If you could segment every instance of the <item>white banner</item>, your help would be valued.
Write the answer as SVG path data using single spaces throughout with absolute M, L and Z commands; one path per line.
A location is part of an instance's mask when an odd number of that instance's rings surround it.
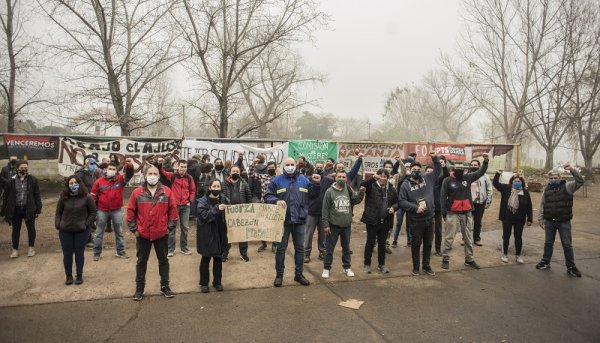
M 268 148 L 258 148 L 239 143 L 215 143 L 207 141 L 185 140 L 182 145 L 181 158 L 188 159 L 197 154 L 200 155 L 208 154 L 211 158 L 212 163 L 217 157 L 225 161 L 230 160 L 234 163 L 239 159 L 239 152 L 244 152 L 244 166 L 247 168 L 260 152 L 266 155 L 266 162 L 275 161 L 279 167 L 288 156 L 288 143 L 283 144 Z
M 58 168 L 59 174 L 66 177 L 71 175 L 84 166 L 84 158 L 89 155 L 94 155 L 99 164 L 102 158 L 108 158 L 112 153 L 116 156 L 121 164 L 124 164 L 126 159 L 132 158 L 135 170 L 134 178 L 130 182 L 130 184 L 138 184 L 142 179 L 142 170 L 147 158 L 152 157 L 170 157 L 176 160 L 180 160 L 181 140 L 169 140 L 154 142 L 135 141 L 127 139 L 123 139 L 110 141 L 95 141 L 91 140 L 87 141 L 68 137 L 61 137 L 58 160 Z

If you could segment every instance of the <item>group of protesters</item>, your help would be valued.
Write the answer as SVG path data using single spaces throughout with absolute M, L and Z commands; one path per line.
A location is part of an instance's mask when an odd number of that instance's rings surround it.
M 195 218 L 197 227 L 197 251 L 201 256 L 199 267 L 201 293 L 210 292 L 210 263 L 212 259 L 212 287 L 222 292 L 222 264 L 229 259 L 231 248 L 227 235 L 226 206 L 255 202 L 275 204 L 286 211 L 281 241 L 271 243 L 275 256 L 275 287 L 282 287 L 285 267 L 285 255 L 291 234 L 294 247 L 294 280 L 302 285 L 311 284 L 303 274 L 304 264 L 310 263 L 314 234 L 316 230 L 318 257 L 323 263 L 322 279 L 331 276 L 334 250 L 339 239 L 341 243 L 342 272 L 349 277 L 355 276 L 351 264 L 352 251 L 350 246 L 354 207 L 364 200 L 364 210 L 360 219 L 366 226 L 367 235 L 363 257 L 363 272 L 372 273 L 372 255 L 377 244 L 377 272 L 390 273 L 385 256 L 397 247 L 402 224 L 405 228 L 408 245 L 411 249 L 413 275 L 435 275 L 431 263 L 432 247 L 441 259 L 441 268 L 449 269 L 455 235 L 460 231 L 464 248 L 464 265 L 476 269 L 480 268 L 474 257 L 473 245 L 481 245 L 482 219 L 493 198 L 493 185 L 501 194 L 499 217 L 503 227 L 501 261 L 508 264 L 509 237 L 514 236 L 516 262 L 522 264 L 522 236 L 525 225 L 532 226 L 533 206 L 523 174 L 513 174 L 507 184 L 499 181 L 504 170 L 499 169 L 491 181 L 487 174 L 489 157 L 483 153 L 483 163 L 475 158 L 467 167 L 463 161 L 449 161 L 431 151 L 426 164 L 418 161 L 415 153 L 385 161 L 372 177 L 364 178 L 363 154 L 358 149 L 348 171 L 343 161 L 328 160 L 311 163 L 304 157 L 285 159 L 280 166 L 259 153 L 246 169 L 242 151 L 236 162 L 196 155 L 189 161 L 157 157 L 148 158 L 142 170 L 144 177 L 143 184 L 134 189 L 127 204 L 125 218 L 129 229 L 136 237 L 136 285 L 134 300 L 143 299 L 147 263 L 153 246 L 159 265 L 161 294 L 169 298 L 175 296 L 169 285 L 169 260 L 176 252 L 176 226 L 180 228 L 179 251 L 184 255 L 191 255 L 188 245 L 189 220 Z M 100 160 L 91 155 L 86 157 L 83 168 L 66 179 L 56 207 L 55 224 L 61 245 L 67 285 L 83 283 L 84 253 L 86 244 L 93 246 L 93 261 L 100 261 L 103 251 L 103 234 L 109 230 L 115 231 L 116 257 L 128 259 L 123 236 L 123 190 L 135 173 L 131 159 L 123 161 L 114 156 Z M 544 254 L 536 269 L 549 269 L 557 230 L 562 243 L 569 275 L 582 277 L 576 266 L 571 241 L 571 224 L 574 192 L 584 184 L 579 170 L 571 165 L 564 165 L 573 177 L 573 181 L 562 180 L 560 171 L 550 170 L 539 208 L 538 223 L 545 232 Z M 10 155 L 9 163 L 1 171 L 1 200 L 0 213 L 12 227 L 12 249 L 10 258 L 18 258 L 21 227 L 24 220 L 28 233 L 28 258 L 35 255 L 35 221 L 43 208 L 37 179 L 29 173 L 28 161 Z M 239 255 L 244 262 L 250 262 L 248 242 L 240 242 Z M 257 252 L 267 251 L 267 242 L 260 242 Z M 73 278 L 73 259 L 76 271 Z

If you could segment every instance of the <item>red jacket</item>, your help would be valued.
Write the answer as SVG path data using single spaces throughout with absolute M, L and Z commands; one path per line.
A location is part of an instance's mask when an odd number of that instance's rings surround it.
M 132 193 L 127 206 L 127 220 L 130 231 L 134 232 L 137 231 L 142 238 L 153 241 L 163 238 L 168 234 L 169 230 L 175 229 L 176 223 L 178 216 L 177 206 L 169 188 L 160 184 L 153 197 L 146 185 L 136 188 Z
M 193 203 L 196 192 L 196 188 L 195 183 L 192 176 L 187 173 L 182 177 L 178 172 L 170 172 L 166 171 L 162 168 L 160 168 L 161 173 L 171 182 L 170 188 L 175 199 L 176 205 L 181 206 Z
M 119 174 L 112 178 L 103 177 L 96 180 L 90 192 L 91 195 L 97 205 L 97 209 L 106 212 L 118 210 L 123 206 L 123 191 L 125 186 L 133 176 L 134 170 L 134 166 L 128 162 L 125 167 L 125 175 Z

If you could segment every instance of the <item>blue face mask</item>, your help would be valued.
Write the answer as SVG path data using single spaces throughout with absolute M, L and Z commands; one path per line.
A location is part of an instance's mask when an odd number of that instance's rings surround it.
M 516 189 L 518 189 L 518 190 L 522 188 L 522 182 L 518 181 L 514 181 L 513 183 L 513 187 Z
M 552 179 L 554 180 L 550 180 L 549 183 L 550 186 L 558 186 L 560 183 L 560 179 Z
M 79 184 L 74 184 L 68 187 L 71 189 L 69 190 L 73 193 L 75 193 L 79 190 L 80 186 Z
M 92 172 L 94 172 L 95 171 L 97 166 L 95 164 L 91 164 L 88 166 L 88 170 Z

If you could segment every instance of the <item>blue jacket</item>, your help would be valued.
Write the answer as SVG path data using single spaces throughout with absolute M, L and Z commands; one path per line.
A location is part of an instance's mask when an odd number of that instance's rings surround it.
M 283 174 L 279 175 L 272 179 L 263 198 L 264 202 L 270 204 L 274 204 L 280 200 L 284 200 L 287 204 L 285 224 L 304 224 L 308 213 L 309 198 L 319 197 L 320 187 L 316 186 L 314 187 L 310 180 L 296 171 L 292 177 Z

